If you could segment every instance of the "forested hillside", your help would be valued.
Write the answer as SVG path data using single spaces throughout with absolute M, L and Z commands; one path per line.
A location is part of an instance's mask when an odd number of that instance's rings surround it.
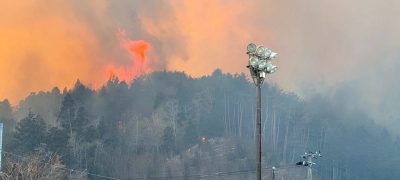
M 252 82 L 243 74 L 225 74 L 216 69 L 211 75 L 193 79 L 184 73 L 161 71 L 142 76 L 131 82 L 120 81 L 116 78 L 112 78 L 100 89 L 94 90 L 77 81 L 74 88 L 61 90 L 55 88 L 48 92 L 32 93 L 15 107 L 11 107 L 7 100 L 0 102 L 0 119 L 4 124 L 3 169 L 4 179 L 22 176 L 63 178 L 100 179 L 104 176 L 120 179 L 132 179 L 156 177 L 174 177 L 171 179 L 254 179 L 255 159 L 254 150 L 255 88 Z M 373 179 L 400 179 L 400 157 L 395 154 L 400 147 L 399 138 L 395 137 L 356 107 L 346 104 L 346 94 L 339 91 L 330 96 L 318 95 L 305 100 L 292 93 L 284 91 L 266 81 L 263 86 L 262 108 L 263 124 L 263 165 L 266 176 L 271 176 L 270 166 L 277 166 L 277 177 L 287 179 L 302 179 L 307 169 L 294 166 L 304 152 L 320 150 L 324 156 L 316 160 L 314 179 L 326 179 L 362 180 Z M 37 173 L 26 170 L 31 166 L 36 167 Z

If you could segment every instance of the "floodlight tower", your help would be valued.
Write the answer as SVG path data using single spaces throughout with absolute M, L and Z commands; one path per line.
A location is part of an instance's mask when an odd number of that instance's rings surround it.
M 250 43 L 247 47 L 247 54 L 249 55 L 249 59 L 247 67 L 250 71 L 251 76 L 257 88 L 256 99 L 257 99 L 256 124 L 256 180 L 261 180 L 261 153 L 262 155 L 261 148 L 261 107 L 261 86 L 267 74 L 273 73 L 277 70 L 277 66 L 273 65 L 270 61 L 276 57 L 277 53 L 273 52 L 269 49 L 265 47 L 260 45 L 258 47 L 255 43 Z

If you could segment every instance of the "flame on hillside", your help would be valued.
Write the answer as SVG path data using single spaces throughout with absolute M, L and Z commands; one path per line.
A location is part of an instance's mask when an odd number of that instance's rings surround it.
M 151 45 L 147 42 L 143 40 L 132 40 L 126 37 L 126 33 L 121 30 L 117 32 L 117 36 L 120 42 L 121 47 L 127 50 L 129 54 L 132 61 L 131 65 L 127 67 L 117 67 L 113 64 L 108 64 L 106 68 L 107 70 L 107 75 L 109 79 L 113 78 L 117 78 L 120 80 L 128 82 L 132 80 L 136 77 L 149 72 L 155 70 L 147 64 L 148 58 L 146 54 L 151 48 Z

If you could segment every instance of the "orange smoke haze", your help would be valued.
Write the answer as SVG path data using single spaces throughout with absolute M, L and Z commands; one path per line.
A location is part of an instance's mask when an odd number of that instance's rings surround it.
M 309 0 L 281 0 L 277 1 L 267 0 L 239 1 L 219 0 L 159 0 L 155 1 L 141 0 L 17 0 L 0 2 L 0 100 L 7 98 L 15 105 L 31 92 L 49 90 L 55 86 L 62 88 L 71 87 L 77 79 L 94 88 L 99 88 L 111 75 L 127 82 L 141 74 L 159 70 L 173 70 L 184 71 L 194 77 L 210 74 L 215 68 L 221 68 L 224 72 L 239 73 L 249 73 L 245 67 L 247 59 L 245 52 L 246 46 L 249 42 L 265 45 L 280 54 L 274 63 L 280 68 L 278 72 L 268 77 L 267 81 L 272 81 L 285 90 L 292 91 L 305 96 L 317 92 L 327 93 L 336 84 L 347 81 L 356 81 L 354 87 L 360 95 L 360 105 L 371 104 L 370 111 L 379 111 L 380 106 L 396 114 L 392 117 L 400 117 L 400 113 L 396 110 L 400 103 L 398 80 L 399 55 L 400 26 L 396 19 L 400 14 L 400 1 L 394 0 L 379 1 L 345 0 L 331 1 Z M 119 27 L 126 32 L 118 31 Z
M 156 70 L 175 70 L 184 71 L 193 76 L 199 76 L 209 74 L 216 68 L 221 68 L 225 71 L 234 72 L 247 72 L 244 66 L 246 59 L 245 54 L 241 51 L 252 38 L 251 32 L 260 32 L 247 24 L 246 19 L 248 9 L 255 8 L 255 4 L 243 2 L 217 1 L 140 1 L 136 0 L 128 1 L 115 1 L 99 0 L 87 1 L 69 0 L 47 1 L 22 0 L 7 2 L 3 7 L 0 18 L 0 99 L 7 98 L 14 104 L 32 92 L 50 89 L 55 86 L 62 88 L 71 87 L 77 79 L 94 88 L 98 88 L 111 77 L 117 77 L 121 80 L 130 81 L 139 75 Z M 259 43 L 267 38 L 261 37 Z M 117 31 L 121 27 L 126 31 Z M 231 63 L 236 61 L 244 63 Z
M 94 88 L 98 88 L 113 75 L 122 80 L 128 81 L 140 74 L 149 72 L 158 67 L 156 63 L 149 62 L 147 54 L 151 48 L 149 43 L 142 40 L 136 41 L 132 40 L 124 33 L 115 34 L 121 24 L 129 24 L 123 22 L 116 24 L 114 18 L 124 19 L 121 16 L 107 14 L 111 5 L 107 0 L 85 1 L 70 0 L 48 1 L 22 0 L 20 1 L 9 1 L 1 3 L 0 22 L 0 99 L 7 98 L 15 105 L 30 93 L 50 89 L 56 86 L 71 88 L 77 79 Z M 143 33 L 130 32 L 140 40 Z M 126 11 L 131 13 L 134 11 Z
M 247 72 L 244 65 L 247 61 L 244 51 L 247 43 L 253 41 L 253 33 L 258 33 L 254 27 L 248 26 L 248 20 L 246 19 L 249 15 L 249 11 L 256 5 L 245 1 L 182 1 L 177 0 L 171 3 L 175 13 L 176 13 L 177 25 L 185 35 L 187 53 L 189 54 L 189 58 L 184 60 L 179 57 L 173 58 L 169 61 L 168 68 L 187 72 L 193 76 L 199 76 L 209 74 L 217 68 L 221 68 L 225 71 L 232 72 Z M 257 39 L 257 42 L 261 42 L 269 36 L 265 36 Z M 143 27 L 152 28 L 146 24 Z
M 90 61 L 85 61 L 85 59 L 100 58 L 95 55 L 99 47 L 96 37 L 91 33 L 89 28 L 84 23 L 74 20 L 73 15 L 63 3 L 58 4 L 49 2 L 48 4 L 36 4 L 35 1 L 8 1 L 1 3 L 0 28 L 0 99 L 7 98 L 14 104 L 23 97 L 27 96 L 30 92 L 50 89 L 55 86 L 63 87 L 72 85 L 77 78 L 81 78 L 88 82 L 92 73 L 97 73 L 97 71 L 92 65 Z

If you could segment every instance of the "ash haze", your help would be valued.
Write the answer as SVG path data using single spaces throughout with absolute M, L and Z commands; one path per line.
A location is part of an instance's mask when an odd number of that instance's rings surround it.
M 279 72 L 271 76 L 271 81 L 287 91 L 293 91 L 305 98 L 318 94 L 330 96 L 335 102 L 344 104 L 348 107 L 368 111 L 377 121 L 393 126 L 400 117 L 397 109 L 400 105 L 400 85 L 397 80 L 397 70 L 400 65 L 399 59 L 400 39 L 400 24 L 396 23 L 400 13 L 400 2 L 395 0 L 376 1 L 368 0 L 339 1 L 317 0 L 290 0 L 229 1 L 225 0 L 207 1 L 151 0 L 147 1 L 67 0 L 48 1 L 44 0 L 28 0 L 10 1 L 2 0 L 0 8 L 0 99 L 8 98 L 15 105 L 32 91 L 49 90 L 53 87 L 71 87 L 77 78 L 96 89 L 109 78 L 108 68 L 128 69 L 134 65 L 129 52 L 122 46 L 116 34 L 122 29 L 126 32 L 126 37 L 133 41 L 144 41 L 150 44 L 147 56 L 146 66 L 152 71 L 165 69 L 183 71 L 195 77 L 210 74 L 215 68 L 221 68 L 224 72 L 247 73 L 245 48 L 248 42 L 262 43 L 279 53 L 276 63 L 280 68 Z
M 400 65 L 400 24 L 396 23 L 400 13 L 400 2 L 393 0 L 378 1 L 366 0 L 338 1 L 318 0 L 235 0 L 14 0 L 0 0 L 0 122 L 4 124 L 1 178 L 22 179 L 97 179 L 184 179 L 197 178 L 229 180 L 254 179 L 256 155 L 255 88 L 248 75 L 246 47 L 250 42 L 264 45 L 279 54 L 273 64 L 279 67 L 277 72 L 268 76 L 262 88 L 262 153 L 263 177 L 271 179 L 276 171 L 276 179 L 306 179 L 308 165 L 299 156 L 309 151 L 322 153 L 323 157 L 313 160 L 317 163 L 313 168 L 313 179 L 373 180 L 380 179 L 400 179 L 400 156 L 396 156 L 400 146 L 400 111 L 400 85 L 397 80 L 397 70 Z M 272 172 L 272 166 L 278 167 Z

